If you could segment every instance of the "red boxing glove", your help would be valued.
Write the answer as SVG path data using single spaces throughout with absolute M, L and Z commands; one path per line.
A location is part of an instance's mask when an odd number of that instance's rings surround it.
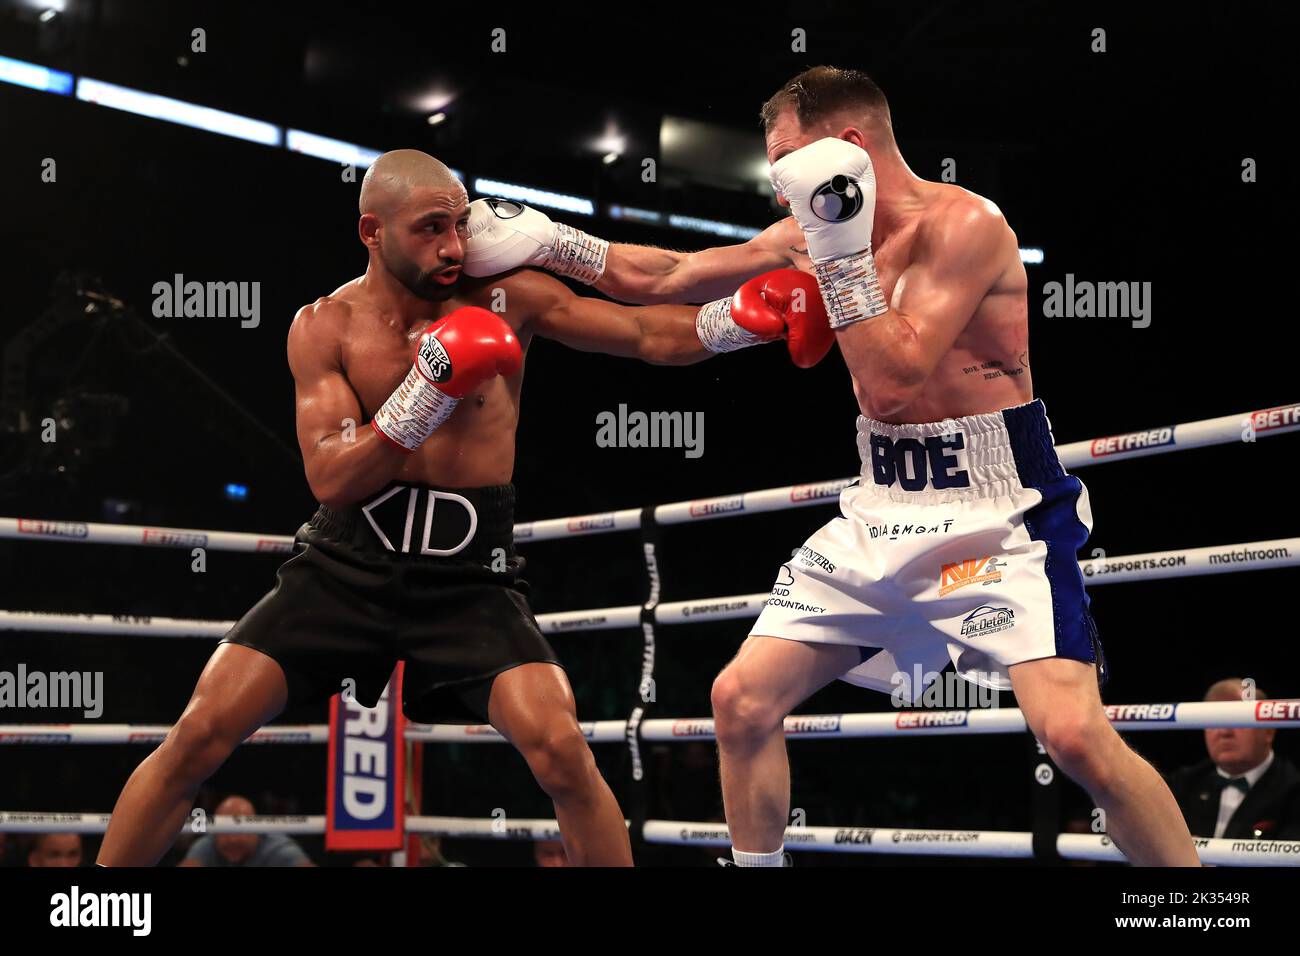
M 518 372 L 522 362 L 521 348 L 511 327 L 496 314 L 478 307 L 466 306 L 455 310 L 433 325 L 421 336 L 419 354 L 423 357 L 425 342 L 431 339 L 441 345 L 442 354 L 434 359 L 439 362 L 432 379 L 441 391 L 459 400 L 490 378 L 497 375 L 508 377 Z
M 449 417 L 461 398 L 495 375 L 511 376 L 522 366 L 522 351 L 513 330 L 497 315 L 479 307 L 461 307 L 432 325 L 419 339 L 416 360 L 406 377 L 375 415 L 371 423 L 374 429 L 405 452 L 413 452 Z
M 785 337 L 792 362 L 802 368 L 812 367 L 825 357 L 834 341 L 834 333 L 830 326 L 826 309 L 815 277 L 798 270 L 785 268 L 772 271 L 749 280 L 737 290 L 731 301 L 731 318 L 740 327 L 764 339 Z

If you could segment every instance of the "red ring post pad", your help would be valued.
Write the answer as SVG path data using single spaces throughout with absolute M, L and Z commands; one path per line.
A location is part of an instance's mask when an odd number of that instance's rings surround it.
M 405 724 L 401 706 L 403 663 L 397 665 L 375 708 L 366 708 L 353 697 L 345 698 L 342 693 L 334 695 L 330 702 L 327 782 L 326 851 L 355 850 L 392 851 L 402 849 L 405 832 Z

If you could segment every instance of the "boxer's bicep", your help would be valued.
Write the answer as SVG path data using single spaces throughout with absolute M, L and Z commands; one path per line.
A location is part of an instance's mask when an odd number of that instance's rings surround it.
M 333 436 L 346 433 L 350 425 L 354 430 L 363 424 L 363 411 L 354 391 L 342 371 L 338 355 L 338 342 L 328 334 L 315 334 L 296 321 L 290 331 L 288 354 L 295 385 L 296 430 L 300 448 L 309 469 L 323 442 Z

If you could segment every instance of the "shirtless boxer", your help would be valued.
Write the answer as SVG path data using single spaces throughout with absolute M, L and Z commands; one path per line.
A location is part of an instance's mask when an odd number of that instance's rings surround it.
M 1136 864 L 1199 865 L 1187 827 L 1169 790 L 1155 770 L 1124 743 L 1105 717 L 1098 689 L 1106 668 L 1075 556 L 1092 528 L 1086 488 L 1060 466 L 1042 403 L 1033 399 L 1028 360 L 1027 282 L 1014 234 L 994 204 L 957 186 L 923 181 L 908 168 L 895 142 L 887 100 L 873 82 L 860 72 L 819 66 L 794 78 L 762 110 L 773 186 L 793 214 L 745 244 L 688 253 L 612 244 L 595 287 L 627 302 L 701 301 L 767 269 L 790 266 L 816 274 L 857 396 L 861 479 L 841 494 L 841 514 L 813 535 L 781 569 L 771 597 L 739 653 L 714 682 L 712 698 L 726 812 L 737 864 L 780 866 L 791 795 L 782 720 L 812 693 L 836 678 L 915 700 L 925 688 L 911 685 L 914 673 L 938 673 L 950 659 L 964 678 L 1015 693 L 1029 727 L 1059 766 L 1105 811 L 1107 833 Z M 520 229 L 485 205 L 474 210 L 466 269 L 472 274 L 525 261 L 549 267 L 548 226 L 535 218 Z M 510 247 L 516 261 L 495 255 Z
M 104 865 L 152 865 L 167 850 L 189 813 L 196 790 L 247 736 L 292 704 L 323 700 L 348 686 L 363 705 L 374 706 L 398 659 L 406 661 L 402 707 L 413 721 L 488 721 L 519 750 L 554 805 L 568 857 L 576 865 L 630 865 L 630 843 L 622 812 L 598 770 L 578 724 L 570 684 L 528 607 L 522 561 L 513 550 L 513 466 L 524 357 L 534 334 L 575 348 L 679 365 L 786 335 L 796 363 L 810 364 L 830 349 L 832 338 L 815 284 L 797 270 L 778 270 L 701 309 L 678 306 L 634 308 L 576 296 L 553 277 L 530 271 L 478 283 L 460 280 L 468 211 L 466 190 L 442 163 L 419 151 L 399 150 L 382 155 L 368 170 L 361 187 L 359 233 L 369 255 L 366 273 L 298 312 L 288 334 L 288 357 L 296 388 L 297 431 L 309 486 L 322 507 L 297 533 L 302 550 L 279 569 L 276 587 L 232 628 L 209 660 L 187 707 L 162 744 L 133 773 L 118 800 L 97 861 Z M 593 265 L 575 248 L 566 268 L 586 275 Z

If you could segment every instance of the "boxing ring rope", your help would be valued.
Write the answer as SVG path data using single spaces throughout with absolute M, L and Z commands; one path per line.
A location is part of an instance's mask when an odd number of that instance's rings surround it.
M 1284 434 L 1300 429 L 1300 403 L 1058 445 L 1058 454 L 1066 469 Z M 188 548 L 200 547 L 221 551 L 288 553 L 294 548 L 293 536 L 9 517 L 0 517 L 0 539 L 42 539 L 69 542 Z M 653 521 L 661 526 L 796 508 L 835 501 L 843 488 L 856 481 L 856 477 L 757 490 L 738 494 L 664 504 L 652 508 Z M 646 509 L 632 508 L 592 514 L 517 523 L 513 531 L 516 541 L 538 541 L 640 529 Z
M 992 707 L 967 710 L 900 710 L 893 712 L 844 713 L 787 716 L 783 730 L 789 740 L 880 737 L 1008 734 L 1025 732 L 1028 728 L 1019 707 Z M 1118 732 L 1188 730 L 1216 727 L 1255 728 L 1300 728 L 1300 700 L 1272 700 L 1211 702 L 1198 701 L 1103 705 L 1107 718 Z M 0 724 L 0 745 L 158 744 L 170 730 L 170 725 L 96 724 Z M 407 724 L 405 738 L 410 741 L 445 743 L 506 743 L 503 737 L 488 724 Z M 653 718 L 639 723 L 643 740 L 673 743 L 715 739 L 712 719 L 702 718 Z M 328 724 L 275 725 L 255 731 L 243 744 L 262 745 L 327 744 Z M 580 721 L 581 732 L 588 741 L 596 743 L 623 742 L 629 725 L 626 720 Z
M 841 479 L 690 501 L 516 524 L 516 540 L 535 541 L 653 527 L 828 503 L 856 479 Z M 1066 468 L 1287 433 L 1300 429 L 1300 405 L 1289 405 L 1057 446 Z M 785 837 L 789 848 L 845 852 L 1034 858 L 1034 833 L 792 826 Z M 1300 564 L 1300 537 L 1222 546 L 1089 559 L 1078 563 L 1091 584 L 1231 572 Z M 1026 722 L 1016 707 L 966 711 L 936 710 L 793 716 L 785 720 L 788 739 L 1026 732 Z M 0 538 L 282 553 L 295 548 L 290 536 L 0 517 Z M 762 608 L 767 592 L 661 604 L 653 544 L 645 542 L 650 598 L 645 604 L 537 615 L 544 632 L 557 633 L 752 617 Z M 1190 729 L 1217 726 L 1300 727 L 1300 701 L 1245 701 L 1107 705 L 1107 718 L 1121 731 Z M 0 611 L 0 630 L 190 637 L 222 637 L 234 622 L 86 614 Z M 158 743 L 171 728 L 165 725 L 0 724 L 0 744 Z M 706 718 L 641 719 L 639 706 L 628 720 L 584 722 L 582 732 L 592 742 L 713 740 L 713 722 Z M 409 815 L 406 832 L 470 837 L 538 839 L 559 836 L 554 820 L 483 820 Z M 1300 865 L 1300 841 L 1195 839 L 1203 862 L 1242 865 Z M 648 843 L 726 847 L 730 843 L 726 827 L 715 824 L 643 819 L 640 837 Z M 0 813 L 0 830 L 104 832 L 109 814 Z M 324 832 L 324 816 L 214 818 L 209 832 Z M 405 731 L 408 741 L 504 743 L 490 725 L 412 725 Z M 1123 861 L 1123 857 L 1104 835 L 1057 834 L 1054 843 L 1060 859 Z M 322 744 L 328 741 L 327 725 L 286 725 L 258 730 L 246 744 Z
M 1034 859 L 1032 832 L 857 827 L 803 826 L 786 828 L 784 838 L 786 847 L 805 851 L 889 855 Z M 405 832 L 450 838 L 519 841 L 559 839 L 561 833 L 556 820 L 536 818 L 469 818 L 407 815 Z M 1194 845 L 1202 863 L 1213 865 L 1300 866 L 1300 841 L 1283 841 L 1193 837 Z M 224 816 L 211 816 L 203 827 L 206 834 L 263 833 L 319 835 L 325 832 L 325 815 L 280 815 Z M 0 832 L 41 833 L 56 831 L 92 835 L 105 833 L 111 814 L 14 812 L 0 812 Z M 645 843 L 726 849 L 731 843 L 725 825 L 692 821 L 646 820 L 642 829 Z M 1058 833 L 1055 850 L 1062 859 L 1122 863 L 1126 858 L 1105 835 Z
M 1079 566 L 1091 585 L 1245 571 L 1300 565 L 1300 537 L 1081 560 Z M 236 622 L 165 617 L 0 610 L 0 630 L 170 637 L 222 637 Z M 655 604 L 650 613 L 655 624 L 666 625 L 756 617 L 769 596 L 768 591 Z M 643 618 L 643 604 L 536 614 L 537 623 L 545 633 L 552 634 L 637 627 Z

